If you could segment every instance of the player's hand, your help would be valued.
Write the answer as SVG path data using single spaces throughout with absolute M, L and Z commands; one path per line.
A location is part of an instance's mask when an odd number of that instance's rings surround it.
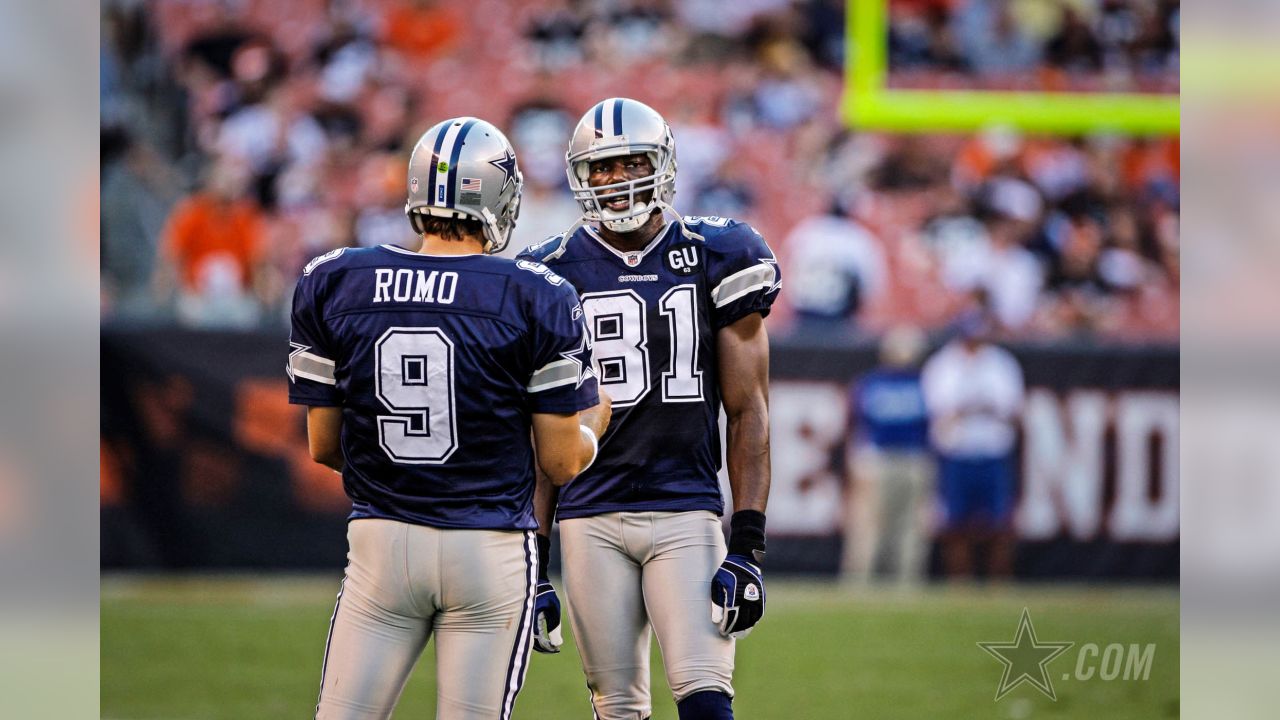
M 539 652 L 552 654 L 560 652 L 563 642 L 561 624 L 561 606 L 556 592 L 549 579 L 550 537 L 539 532 L 536 536 L 538 556 L 538 581 L 535 592 L 534 623 L 534 649 Z
M 535 599 L 534 618 L 534 649 L 540 653 L 560 653 L 563 642 L 561 623 L 561 607 L 555 589 L 549 581 L 540 581 L 537 586 Z
M 745 555 L 729 554 L 713 577 L 711 587 L 711 621 L 717 624 L 721 635 L 736 638 L 746 637 L 763 616 L 765 605 L 765 592 L 761 568 Z

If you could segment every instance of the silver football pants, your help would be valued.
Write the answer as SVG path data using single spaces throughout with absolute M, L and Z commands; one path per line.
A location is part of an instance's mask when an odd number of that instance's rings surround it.
M 322 720 L 388 718 L 426 642 L 434 635 L 438 694 L 436 716 L 440 720 L 508 720 L 525 675 L 530 653 L 536 555 L 533 532 L 439 529 L 380 519 L 356 519 L 348 524 L 348 565 L 332 619 L 322 667 L 322 679 L 316 717 Z
M 656 632 L 670 688 L 677 702 L 695 692 L 713 690 L 733 695 L 734 640 L 720 636 L 710 617 L 710 583 L 726 553 L 721 522 L 711 511 L 614 513 L 559 521 L 568 617 L 581 656 L 595 714 L 601 720 L 637 720 L 651 715 L 650 676 L 650 626 Z

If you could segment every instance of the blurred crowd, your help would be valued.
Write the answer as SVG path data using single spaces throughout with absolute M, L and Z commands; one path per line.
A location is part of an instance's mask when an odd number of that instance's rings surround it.
M 899 84 L 934 85 L 949 82 L 950 76 L 964 76 L 966 83 L 992 88 L 1178 92 L 1180 0 L 1077 0 L 1053 2 L 1038 0 L 891 0 L 890 11 L 889 62 Z
M 838 120 L 844 41 L 844 0 L 530 0 L 104 0 L 101 49 L 103 318 L 117 322 L 174 322 L 197 327 L 283 327 L 294 281 L 307 259 L 338 246 L 417 245 L 402 211 L 407 154 L 420 133 L 444 117 L 472 114 L 499 123 L 515 145 L 527 185 L 511 253 L 568 227 L 579 215 L 564 182 L 564 147 L 578 116 L 600 98 L 623 95 L 649 103 L 672 122 L 680 164 L 675 204 L 684 214 L 733 216 L 753 222 L 779 254 L 787 284 L 775 326 L 782 332 L 877 332 L 901 322 L 936 328 L 977 307 L 1006 335 L 1175 339 L 1178 331 L 1179 156 L 1177 138 L 1047 138 L 996 128 L 978 134 L 905 136 L 849 131 Z M 1176 2 L 1107 0 L 1022 3 L 1015 0 L 893 0 L 890 15 L 892 67 L 908 76 L 923 70 L 980 78 L 1054 69 L 1110 87 L 1119 70 L 1163 88 L 1177 81 Z M 1027 38 L 1026 66 L 982 55 L 1011 24 Z M 1028 6 L 1053 9 L 1056 22 L 1024 20 Z M 1098 64 L 1080 61 L 1080 43 L 1097 49 Z

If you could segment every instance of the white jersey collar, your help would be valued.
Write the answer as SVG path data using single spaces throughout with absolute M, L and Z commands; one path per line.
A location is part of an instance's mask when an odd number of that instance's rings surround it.
M 484 253 L 469 253 L 457 255 L 453 254 L 445 255 L 428 254 L 409 250 L 399 246 L 391 244 L 383 244 L 378 247 L 400 254 L 405 255 L 423 258 L 448 259 L 453 258 L 473 257 L 479 255 Z

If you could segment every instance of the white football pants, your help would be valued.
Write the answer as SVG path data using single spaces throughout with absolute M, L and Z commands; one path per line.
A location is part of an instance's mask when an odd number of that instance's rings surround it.
M 595 714 L 599 720 L 638 720 L 651 715 L 650 674 L 650 624 L 656 632 L 669 685 L 677 702 L 693 693 L 710 689 L 733 695 L 734 640 L 722 637 L 710 617 L 710 582 L 726 554 L 721 521 L 709 511 L 682 512 L 625 512 L 559 521 L 568 617 L 582 660 Z
M 381 519 L 356 519 L 348 524 L 348 564 L 332 620 L 324 656 L 317 719 L 388 719 L 415 664 L 430 636 L 435 635 L 438 697 L 437 720 L 508 720 L 526 672 L 532 640 L 531 623 L 536 574 L 536 550 L 533 531 L 507 531 L 440 529 Z

